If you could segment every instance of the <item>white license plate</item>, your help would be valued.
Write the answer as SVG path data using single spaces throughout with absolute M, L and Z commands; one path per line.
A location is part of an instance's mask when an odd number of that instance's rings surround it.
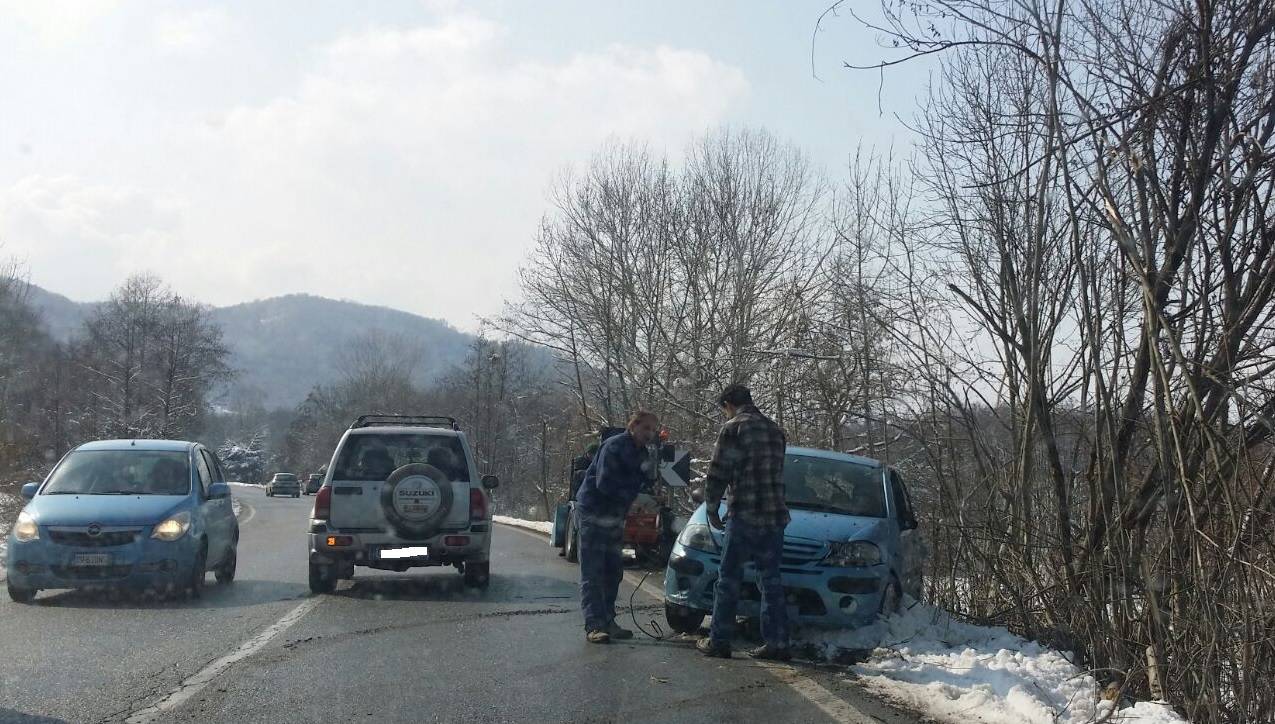
M 75 554 L 72 559 L 72 566 L 109 566 L 111 563 L 111 554 Z
M 393 559 L 423 557 L 429 556 L 429 547 L 405 547 L 401 548 L 383 548 L 379 550 L 379 557 L 382 559 Z

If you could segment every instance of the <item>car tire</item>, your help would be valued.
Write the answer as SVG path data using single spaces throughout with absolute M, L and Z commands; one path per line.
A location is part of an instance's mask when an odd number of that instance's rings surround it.
M 897 577 L 891 575 L 882 592 L 880 609 L 879 613 L 883 616 L 888 616 L 896 613 L 900 610 L 902 597 L 901 587 Z
M 201 598 L 203 586 L 207 571 L 207 549 L 206 544 L 201 544 L 199 551 L 193 564 L 191 569 L 190 578 L 187 583 L 187 593 L 189 598 L 194 599 Z
M 229 584 L 234 581 L 237 567 L 237 546 L 232 545 L 225 559 L 215 572 L 215 577 L 219 584 Z
M 8 595 L 13 602 L 23 604 L 32 602 L 38 592 L 39 589 L 16 586 L 11 580 L 6 580 Z
M 309 566 L 309 587 L 313 594 L 327 594 L 331 593 L 335 590 L 337 579 L 332 566 L 311 563 Z
M 707 613 L 676 604 L 665 602 L 665 619 L 672 631 L 683 634 L 692 634 L 698 631 Z
M 294 494 L 292 497 L 295 499 L 300 497 L 299 492 L 298 494 Z
M 476 588 L 484 589 L 488 587 L 490 583 L 490 561 L 471 561 L 465 563 L 464 570 L 464 582 L 466 586 Z
M 566 536 L 566 541 L 564 547 L 564 555 L 567 561 L 571 563 L 578 563 L 579 557 L 579 549 L 578 531 L 576 523 L 576 515 L 574 509 L 568 517 Z

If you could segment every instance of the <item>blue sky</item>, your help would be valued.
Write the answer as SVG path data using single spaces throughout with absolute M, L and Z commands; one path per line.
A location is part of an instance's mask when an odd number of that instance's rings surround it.
M 222 305 L 294 291 L 403 308 L 469 329 L 516 293 L 515 274 L 546 208 L 545 190 L 557 172 L 584 161 L 608 137 L 637 138 L 675 154 L 694 136 L 724 124 L 762 126 L 802 147 L 835 180 L 858 144 L 908 150 L 912 137 L 894 115 L 911 118 L 928 69 L 920 64 L 889 72 L 881 88 L 877 74 L 843 69 L 841 61 L 871 62 L 886 52 L 846 14 L 828 19 L 812 45 L 815 22 L 828 2 L 711 2 L 485 1 L 163 3 L 140 0 L 0 0 L 0 254 L 26 262 L 33 282 L 80 300 L 101 299 L 130 272 L 152 271 L 195 300 Z

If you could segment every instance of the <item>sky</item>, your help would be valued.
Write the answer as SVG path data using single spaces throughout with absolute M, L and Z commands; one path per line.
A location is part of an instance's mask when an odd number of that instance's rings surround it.
M 844 11 L 815 24 L 831 0 L 705 1 L 494 0 L 462 3 L 442 0 L 177 2 L 138 0 L 0 0 L 0 256 L 25 263 L 31 282 L 79 301 L 103 300 L 131 272 L 156 273 L 184 297 L 219 306 L 290 293 L 306 293 L 381 305 L 440 319 L 470 332 L 518 294 L 517 269 L 531 251 L 552 181 L 612 139 L 639 140 L 676 157 L 692 138 L 723 126 L 763 127 L 803 149 L 835 181 L 858 145 L 906 149 L 913 140 L 905 125 L 927 83 L 925 67 L 905 66 L 886 75 L 842 68 L 843 61 L 872 62 L 891 53 Z M 877 3 L 852 1 L 846 5 L 866 14 Z

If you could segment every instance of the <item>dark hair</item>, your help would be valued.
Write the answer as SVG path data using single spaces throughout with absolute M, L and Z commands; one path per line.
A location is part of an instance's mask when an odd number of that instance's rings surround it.
M 643 409 L 638 409 L 631 414 L 626 427 L 630 428 L 639 423 L 645 419 L 649 419 L 658 422 L 658 417 L 653 412 Z
M 750 390 L 744 385 L 735 383 L 726 387 L 718 397 L 718 403 L 719 407 L 730 405 L 736 408 L 754 404 Z

